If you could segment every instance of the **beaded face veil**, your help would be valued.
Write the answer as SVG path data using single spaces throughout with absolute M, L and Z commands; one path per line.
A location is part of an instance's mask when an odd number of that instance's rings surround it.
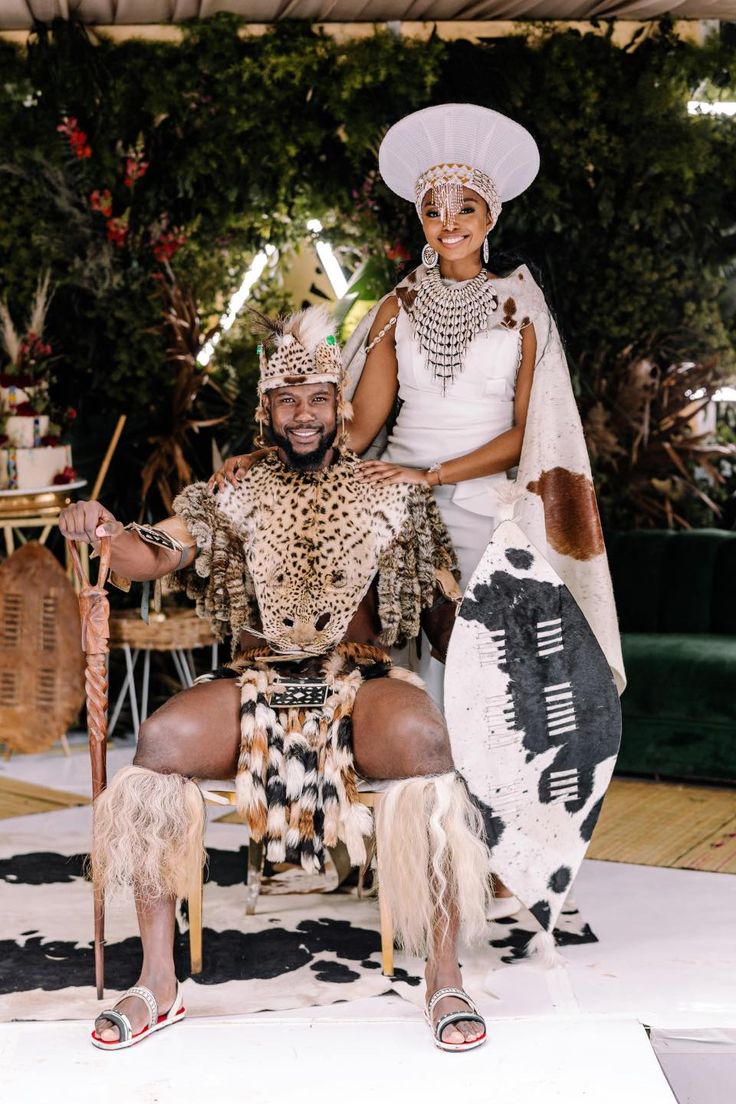
M 415 206 L 420 219 L 423 199 L 428 191 L 432 191 L 432 203 L 438 208 L 443 225 L 453 225 L 457 215 L 464 205 L 464 189 L 468 188 L 478 193 L 487 203 L 492 226 L 496 223 L 502 208 L 502 203 L 494 183 L 490 176 L 480 170 L 467 165 L 457 164 L 440 164 L 430 168 L 420 175 L 415 186 Z

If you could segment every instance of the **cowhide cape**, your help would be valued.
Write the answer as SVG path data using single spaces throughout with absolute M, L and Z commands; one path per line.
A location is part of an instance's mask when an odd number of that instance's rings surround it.
M 547 559 L 584 614 L 610 666 L 619 692 L 626 686 L 614 599 L 586 446 L 561 339 L 542 292 L 527 267 L 523 265 L 504 277 L 492 280 L 498 296 L 498 305 L 488 327 L 516 328 L 533 321 L 537 340 L 537 359 L 521 458 L 515 479 L 517 488 L 521 493 L 514 518 L 529 541 Z M 343 356 L 348 375 L 347 395 L 351 398 L 358 384 L 365 362 L 365 345 L 380 303 L 362 320 L 346 345 Z M 397 287 L 409 289 L 426 274 L 420 265 Z M 384 431 L 368 450 L 373 455 L 380 455 L 387 439 Z

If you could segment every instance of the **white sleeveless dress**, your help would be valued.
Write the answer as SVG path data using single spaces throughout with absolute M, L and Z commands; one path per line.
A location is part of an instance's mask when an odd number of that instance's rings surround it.
M 477 449 L 513 426 L 515 383 L 521 356 L 521 332 L 498 327 L 475 336 L 467 349 L 462 369 L 444 390 L 428 369 L 406 312 L 400 307 L 396 331 L 400 411 L 381 459 L 410 467 L 429 467 L 437 461 L 447 461 Z M 460 562 L 462 589 L 466 587 L 487 546 L 496 523 L 494 486 L 507 481 L 505 472 L 432 489 L 440 511 L 449 531 Z M 425 647 L 420 661 L 410 663 L 425 680 L 432 695 L 441 706 L 443 666 L 429 657 L 429 649 Z

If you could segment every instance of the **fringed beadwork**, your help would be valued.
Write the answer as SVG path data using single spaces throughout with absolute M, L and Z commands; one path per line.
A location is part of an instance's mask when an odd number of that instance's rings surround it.
M 493 224 L 497 221 L 502 209 L 501 200 L 493 180 L 485 173 L 468 165 L 456 163 L 434 165 L 419 176 L 415 188 L 415 201 L 417 212 L 421 218 L 422 201 L 427 191 L 432 189 L 432 203 L 438 208 L 443 225 L 452 226 L 464 203 L 464 188 L 468 188 L 478 193 L 486 201 Z

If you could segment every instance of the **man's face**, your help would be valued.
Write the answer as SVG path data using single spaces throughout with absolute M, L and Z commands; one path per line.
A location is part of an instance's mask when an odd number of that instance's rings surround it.
M 270 414 L 270 428 L 274 443 L 285 453 L 290 466 L 302 469 L 319 467 L 335 441 L 337 424 L 337 400 L 335 384 L 330 383 L 288 385 L 272 389 L 264 397 L 264 405 Z

